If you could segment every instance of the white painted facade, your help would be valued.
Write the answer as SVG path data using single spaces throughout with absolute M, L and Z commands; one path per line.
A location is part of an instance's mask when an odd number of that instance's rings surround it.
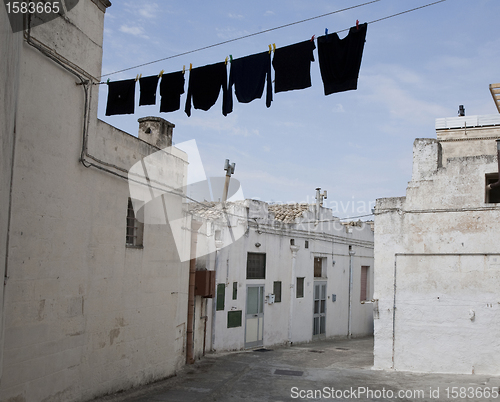
M 3 94 L 0 103 L 1 157 L 0 266 L 6 282 L 1 291 L 1 362 L 0 401 L 32 402 L 49 401 L 82 401 L 173 375 L 185 362 L 185 356 L 189 262 L 180 263 L 169 225 L 145 225 L 143 247 L 127 247 L 125 242 L 129 190 L 126 171 L 146 156 L 159 151 L 157 147 L 111 126 L 97 119 L 97 91 L 95 86 L 89 85 L 87 98 L 79 77 L 96 82 L 101 72 L 102 41 L 104 10 L 111 4 L 106 0 L 82 0 L 65 16 L 31 29 L 31 44 L 19 33 L 11 34 L 4 6 L 0 8 L 0 28 L 2 33 L 0 67 Z M 187 164 L 184 153 L 165 154 L 165 169 L 169 180 L 181 188 L 185 185 Z M 175 197 L 173 208 L 182 208 L 182 197 Z M 62 65 L 49 58 L 46 51 L 50 52 Z
M 215 270 L 219 296 L 208 303 L 208 327 L 206 344 L 216 351 L 238 350 L 253 347 L 269 347 L 273 345 L 306 342 L 322 337 L 344 337 L 368 335 L 373 334 L 373 303 L 361 304 L 360 287 L 362 265 L 368 267 L 367 298 L 371 299 L 373 288 L 373 231 L 370 224 L 358 222 L 346 226 L 333 216 L 330 209 L 320 207 L 319 217 L 316 213 L 316 205 L 301 204 L 277 206 L 254 200 L 246 200 L 228 204 L 227 217 L 234 235 L 244 235 L 230 245 L 198 259 L 197 263 L 198 269 Z M 221 244 L 227 242 L 231 235 L 226 218 L 215 219 L 211 211 L 209 224 L 205 223 L 199 232 L 207 238 L 205 244 L 215 242 L 216 237 Z M 325 326 L 321 333 L 313 336 L 314 293 L 315 285 L 324 284 Z M 265 254 L 265 274 L 263 279 L 247 279 L 247 265 L 248 253 Z M 252 302 L 248 295 L 262 291 L 262 309 L 256 311 L 247 311 Z M 322 270 L 320 278 L 314 276 L 314 258 L 321 258 Z M 230 315 L 241 315 L 241 323 L 228 329 L 228 320 Z M 281 282 L 281 301 L 272 301 L 272 297 L 278 297 L 274 290 L 274 282 Z M 303 296 L 297 298 L 297 278 L 304 278 Z M 349 291 L 350 267 L 352 267 L 352 286 L 351 303 L 349 303 Z
M 495 116 L 475 116 L 472 120 L 466 117 L 452 118 L 452 127 L 440 118 L 436 124 L 437 139 L 415 139 L 413 151 L 413 173 L 407 189 L 406 197 L 377 199 L 375 218 L 375 297 L 378 301 L 374 323 L 375 344 L 374 355 L 374 368 L 422 372 L 500 375 L 500 342 L 497 335 L 500 325 L 500 302 L 498 290 L 500 283 L 500 225 L 500 204 L 487 202 L 486 175 L 498 173 L 496 138 L 500 138 L 500 126 L 494 126 Z M 485 126 L 472 125 L 474 121 L 491 122 Z

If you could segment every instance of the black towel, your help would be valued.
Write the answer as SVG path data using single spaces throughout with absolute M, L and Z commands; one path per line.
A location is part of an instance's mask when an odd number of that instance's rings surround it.
M 160 96 L 161 94 L 160 112 L 172 112 L 180 109 L 180 95 L 184 93 L 184 84 L 185 82 L 183 73 L 180 71 L 176 72 L 167 74 L 163 74 L 162 79 L 160 83 Z
M 350 28 L 348 35 L 341 40 L 336 33 L 325 36 L 318 37 L 318 55 L 321 74 L 324 86 L 325 96 L 333 93 L 357 89 L 358 78 L 364 46 L 367 29 L 367 23 L 359 25 L 359 29 L 355 27 Z
M 121 114 L 134 114 L 135 98 L 135 89 L 136 79 L 128 79 L 130 80 L 117 81 L 108 83 L 108 95 L 106 111 L 106 116 Z
M 225 62 L 221 62 L 215 64 L 194 68 L 190 72 L 187 97 L 185 107 L 185 112 L 189 117 L 191 114 L 191 97 L 192 103 L 195 109 L 208 110 L 215 104 L 219 96 L 221 88 L 223 93 L 222 112 L 225 117 L 227 114 L 227 92 L 227 72 Z
M 313 51 L 315 47 L 314 41 L 308 40 L 303 42 L 298 43 L 281 48 L 276 49 L 272 63 L 275 71 L 275 93 L 292 90 L 303 89 L 311 86 L 310 67 L 311 61 L 314 61 Z
M 146 105 L 156 105 L 156 96 L 157 88 L 159 77 L 156 75 L 153 76 L 145 77 L 139 79 L 140 87 L 140 95 L 139 106 Z
M 233 110 L 232 86 L 234 83 L 236 98 L 241 103 L 248 103 L 262 96 L 266 82 L 267 80 L 266 102 L 266 106 L 270 107 L 272 100 L 271 63 L 271 58 L 269 52 L 265 52 L 244 57 L 233 60 L 231 64 L 229 83 L 228 106 L 228 114 Z

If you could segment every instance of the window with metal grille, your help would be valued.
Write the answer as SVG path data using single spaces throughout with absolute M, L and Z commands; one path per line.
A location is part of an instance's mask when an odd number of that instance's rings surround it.
M 273 284 L 273 293 L 275 297 L 274 303 L 275 302 L 281 302 L 281 298 L 282 282 L 280 281 L 275 281 Z
M 304 277 L 297 277 L 296 290 L 296 298 L 303 298 L 304 296 Z
M 217 284 L 216 304 L 216 311 L 224 310 L 225 306 L 225 285 L 226 284 L 222 283 L 221 284 Z
M 249 252 L 247 256 L 247 279 L 265 279 L 266 253 L 253 253 Z
M 126 245 L 130 247 L 143 247 L 143 236 L 144 226 L 143 222 L 138 220 L 136 216 L 131 198 L 128 198 L 128 202 L 126 224 Z
M 233 282 L 232 297 L 233 300 L 236 300 L 237 298 L 237 290 L 238 284 L 237 282 Z
M 368 278 L 369 266 L 361 266 L 361 276 L 360 297 L 360 301 L 364 301 L 369 299 L 369 293 L 368 295 L 369 290 L 368 283 Z

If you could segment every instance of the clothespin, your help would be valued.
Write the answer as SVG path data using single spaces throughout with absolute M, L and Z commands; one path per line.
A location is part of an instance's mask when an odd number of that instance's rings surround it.
M 109 85 L 110 81 L 109 77 L 106 82 L 107 85 Z
M 142 76 L 142 74 L 138 74 L 136 77 L 136 83 Z
M 328 36 L 328 28 L 325 28 L 325 36 Z
M 233 61 L 233 59 L 232 55 L 229 55 L 230 61 L 231 64 Z
M 164 72 L 164 70 L 162 69 L 159 74 L 159 75 L 157 76 L 161 78 Z
M 192 63 L 190 63 L 190 66 L 189 71 L 193 70 L 192 69 Z
M 276 46 L 274 42 L 273 44 L 273 52 L 277 51 L 276 50 Z
M 272 45 L 271 44 L 267 45 L 269 46 L 269 55 L 272 51 Z
M 356 29 L 359 30 L 359 20 L 356 20 Z
M 314 34 L 311 38 L 311 42 L 314 42 L 315 36 Z
M 226 57 L 225 60 L 225 65 L 227 65 L 228 61 L 228 57 Z
M 183 65 L 182 74 L 185 74 L 185 65 Z

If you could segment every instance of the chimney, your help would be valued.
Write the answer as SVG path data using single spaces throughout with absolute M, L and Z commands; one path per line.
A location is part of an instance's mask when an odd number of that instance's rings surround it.
M 171 146 L 172 144 L 173 129 L 175 125 L 162 118 L 150 116 L 138 119 L 139 125 L 139 129 L 138 138 L 148 143 L 149 144 L 161 149 Z

